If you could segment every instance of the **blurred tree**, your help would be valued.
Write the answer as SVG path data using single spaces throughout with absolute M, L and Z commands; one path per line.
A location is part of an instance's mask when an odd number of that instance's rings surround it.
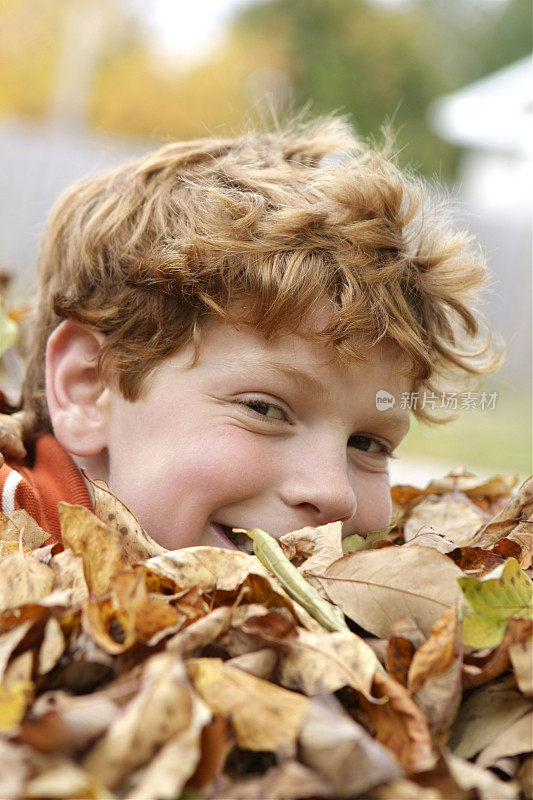
M 216 132 L 225 134 L 241 127 L 244 119 L 270 106 L 275 114 L 309 104 L 313 114 L 336 110 L 350 114 L 360 135 L 376 135 L 383 124 L 392 120 L 402 163 L 411 162 L 424 172 L 448 177 L 454 172 L 455 149 L 436 138 L 426 127 L 426 110 L 435 96 L 454 90 L 531 51 L 530 0 L 489 3 L 476 0 L 411 0 L 390 5 L 368 0 L 264 0 L 238 9 L 225 41 L 200 64 L 183 72 L 155 59 L 138 19 L 129 13 L 128 0 L 98 0 L 107 21 L 89 42 L 89 25 L 72 23 L 74 6 L 94 21 L 94 0 L 3 0 L 0 16 L 0 111 L 43 117 L 53 111 L 68 122 L 70 97 L 81 98 L 71 122 L 83 122 L 118 133 L 164 137 L 194 137 Z M 78 72 L 68 67 L 69 58 L 79 67 Z
M 510 0 L 504 3 L 500 13 L 488 30 L 482 32 L 474 31 L 476 35 L 472 37 L 472 48 L 478 54 L 482 71 L 476 78 L 501 68 L 514 61 L 531 53 L 533 47 L 532 36 L 532 6 L 530 0 Z
M 258 36 L 253 43 L 238 37 L 229 37 L 224 45 L 203 62 L 186 72 L 179 72 L 153 59 L 142 45 L 137 32 L 133 31 L 127 42 L 110 54 L 102 64 L 96 80 L 91 117 L 95 125 L 111 130 L 166 138 L 173 137 L 185 138 L 203 136 L 218 132 L 223 136 L 240 127 L 254 101 L 254 80 L 263 71 L 283 75 L 284 65 L 283 53 L 275 44 Z
M 55 57 L 59 39 L 59 26 L 61 12 L 58 0 L 3 0 L 0 17 L 0 113 L 19 113 L 33 117 L 45 114 L 54 79 Z
M 424 172 L 450 176 L 456 161 L 454 148 L 438 139 L 426 126 L 426 110 L 435 96 L 452 91 L 506 63 L 513 61 L 531 49 L 531 36 L 525 0 L 517 0 L 490 7 L 475 0 L 446 0 L 415 0 L 393 6 L 362 0 L 266 0 L 244 9 L 234 23 L 236 32 L 243 37 L 261 31 L 265 38 L 284 41 L 289 50 L 295 106 L 311 102 L 312 112 L 326 113 L 336 109 L 352 114 L 358 133 L 372 136 L 390 119 L 396 132 L 401 161 L 413 163 Z M 515 28 L 522 26 L 522 31 L 515 44 L 513 39 Z

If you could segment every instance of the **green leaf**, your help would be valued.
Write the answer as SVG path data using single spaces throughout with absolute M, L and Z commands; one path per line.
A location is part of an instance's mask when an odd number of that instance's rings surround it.
M 356 552 L 367 548 L 365 538 L 356 533 L 355 533 L 342 539 L 342 551 L 344 555 L 352 552 Z
M 371 549 L 374 542 L 387 537 L 388 533 L 395 527 L 396 521 L 395 519 L 388 527 L 375 531 L 370 532 L 364 537 L 363 537 L 356 533 L 348 536 L 342 539 L 342 550 L 344 555 L 353 552 L 364 550 Z
M 500 577 L 491 579 L 490 574 L 480 579 L 472 577 L 459 578 L 458 581 L 468 605 L 463 623 L 463 641 L 467 645 L 478 649 L 497 646 L 502 641 L 507 621 L 511 617 L 533 619 L 533 583 L 514 558 L 510 558 L 506 563 Z

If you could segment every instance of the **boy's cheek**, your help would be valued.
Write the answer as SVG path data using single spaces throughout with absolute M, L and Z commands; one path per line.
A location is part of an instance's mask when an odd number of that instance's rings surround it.
M 370 485 L 359 485 L 357 491 L 357 510 L 353 524 L 348 523 L 343 529 L 344 536 L 354 533 L 365 535 L 373 531 L 385 529 L 390 524 L 392 513 L 392 502 L 390 494 L 390 483 L 388 475 L 379 476 L 379 480 Z

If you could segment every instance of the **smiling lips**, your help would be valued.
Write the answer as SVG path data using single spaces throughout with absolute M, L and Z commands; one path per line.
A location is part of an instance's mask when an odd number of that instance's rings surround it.
M 234 533 L 231 526 L 228 526 L 217 523 L 211 523 L 211 528 L 215 535 L 216 541 L 219 546 L 226 549 L 237 550 L 249 554 L 253 553 L 253 542 L 246 534 Z

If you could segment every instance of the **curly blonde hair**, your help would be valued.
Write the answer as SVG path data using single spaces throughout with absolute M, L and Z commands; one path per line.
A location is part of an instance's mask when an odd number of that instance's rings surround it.
M 208 139 L 166 145 L 150 155 L 106 173 L 81 180 L 62 195 L 52 211 L 40 250 L 40 286 L 34 342 L 23 391 L 27 435 L 51 430 L 44 389 L 45 341 L 63 318 L 71 318 L 107 334 L 98 365 L 130 401 L 140 397 L 151 370 L 189 341 L 198 348 L 205 321 L 215 318 L 252 325 L 269 337 L 284 329 L 298 330 L 298 323 L 314 304 L 328 298 L 335 310 L 330 326 L 320 334 L 345 359 L 359 359 L 362 349 L 385 338 L 397 344 L 409 363 L 413 390 L 441 392 L 447 387 L 462 387 L 499 366 L 503 354 L 475 305 L 486 278 L 484 258 L 465 233 L 455 230 L 443 205 L 432 203 L 431 190 L 419 179 L 401 172 L 387 152 L 356 140 L 345 120 L 331 117 L 305 124 L 296 123 L 269 133 L 251 133 L 232 139 Z M 421 419 L 440 421 L 426 406 L 413 411 Z

